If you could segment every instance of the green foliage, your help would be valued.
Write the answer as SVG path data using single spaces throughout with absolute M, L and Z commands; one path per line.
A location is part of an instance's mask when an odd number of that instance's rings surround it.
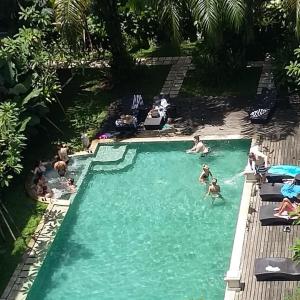
M 294 50 L 294 53 L 296 57 L 296 60 L 292 61 L 291 60 L 289 65 L 285 67 L 287 74 L 294 82 L 299 88 L 300 84 L 300 48 L 298 48 Z
M 237 72 L 243 67 L 245 62 L 243 61 L 244 57 L 240 51 L 232 49 L 229 46 L 224 48 L 218 48 L 212 47 L 208 45 L 204 42 L 198 44 L 194 51 L 193 56 L 195 65 L 198 72 L 199 77 L 202 82 L 208 85 L 214 85 L 221 84 L 223 81 L 230 80 L 236 72 Z
M 291 248 L 294 253 L 293 256 L 293 260 L 297 262 L 300 262 L 300 240 L 298 240 L 300 239 L 296 240 L 294 244 Z
M 292 295 L 290 295 L 286 297 L 285 296 L 285 300 L 300 300 L 300 288 L 296 288 Z
M 31 27 L 34 28 L 38 28 L 43 31 L 45 32 L 46 31 L 51 30 L 52 26 L 51 24 L 53 16 L 53 12 L 52 9 L 43 5 L 39 6 L 37 1 L 36 3 L 31 6 L 25 7 L 20 7 L 19 18 L 20 21 L 23 21 Z
M 120 16 L 122 29 L 124 34 L 126 38 L 127 47 L 131 50 L 135 50 L 143 48 L 149 48 L 149 42 L 157 38 L 159 25 L 158 22 L 158 17 L 155 11 L 152 7 L 146 5 L 142 10 L 137 12 L 131 10 L 127 8 L 120 9 Z
M 84 35 L 87 29 L 87 13 L 89 8 L 90 0 L 54 0 L 54 7 L 56 19 L 56 22 L 61 33 L 63 38 L 67 41 L 69 45 L 76 48 L 80 45 Z
M 30 120 L 23 121 L 21 124 L 20 119 L 20 111 L 14 103 L 5 102 L 0 105 L 0 150 L 1 154 L 0 165 L 0 187 L 7 187 L 13 178 L 13 175 L 20 174 L 22 169 L 21 158 L 22 158 L 21 153 L 22 150 L 25 146 L 25 137 L 23 133 L 26 126 L 26 123 Z

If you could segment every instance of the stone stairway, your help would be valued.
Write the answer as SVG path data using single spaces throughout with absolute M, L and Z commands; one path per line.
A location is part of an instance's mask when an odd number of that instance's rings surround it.
M 100 146 L 98 150 L 96 155 L 93 160 L 94 162 L 105 163 L 116 163 L 122 160 L 123 159 L 127 149 L 127 146 L 125 145 L 118 146 L 106 145 L 102 145 L 104 146 Z
M 137 149 L 127 149 L 126 153 L 123 157 L 123 159 L 116 164 L 117 163 L 106 163 L 104 164 L 97 161 L 94 162 L 94 164 L 91 169 L 92 171 L 101 172 L 114 171 L 118 171 L 126 168 L 130 166 L 134 163 L 136 157 Z

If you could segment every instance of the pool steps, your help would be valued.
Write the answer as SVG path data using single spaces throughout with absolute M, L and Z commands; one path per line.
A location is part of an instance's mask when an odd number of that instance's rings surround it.
M 99 147 L 99 148 L 95 157 L 93 160 L 93 161 L 103 163 L 111 163 L 115 162 L 116 163 L 122 161 L 124 157 L 127 150 L 127 145 L 115 146 L 104 145 L 104 146 Z
M 127 149 L 126 154 L 124 155 L 122 160 L 117 164 L 106 164 L 98 163 L 98 161 L 94 161 L 94 164 L 91 169 L 92 171 L 96 171 L 100 172 L 105 171 L 118 171 L 130 166 L 131 165 L 134 163 L 135 157 L 136 157 L 137 149 Z

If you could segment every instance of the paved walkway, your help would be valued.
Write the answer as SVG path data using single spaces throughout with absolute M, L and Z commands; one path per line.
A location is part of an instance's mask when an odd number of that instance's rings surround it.
M 141 59 L 137 61 L 141 64 L 150 65 L 171 65 L 171 68 L 163 86 L 161 93 L 165 94 L 170 95 L 170 98 L 174 98 L 178 96 L 186 74 L 189 69 L 193 68 L 192 61 L 192 56 L 186 56 L 184 57 L 165 57 Z

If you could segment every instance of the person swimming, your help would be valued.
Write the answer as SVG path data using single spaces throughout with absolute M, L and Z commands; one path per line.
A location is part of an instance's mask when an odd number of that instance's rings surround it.
M 209 168 L 209 166 L 204 164 L 202 167 L 202 171 L 199 177 L 199 182 L 202 183 L 208 183 L 209 177 L 210 176 L 212 177 L 213 176 Z
M 194 139 L 194 146 L 190 149 L 186 150 L 186 153 L 199 153 L 206 154 L 210 151 L 209 147 L 208 147 L 201 141 L 199 136 L 195 136 Z

